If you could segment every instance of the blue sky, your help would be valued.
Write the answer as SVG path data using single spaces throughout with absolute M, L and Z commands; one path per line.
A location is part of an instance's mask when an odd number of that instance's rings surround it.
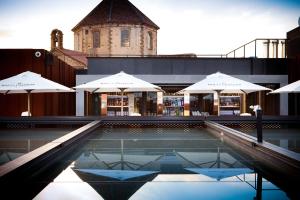
M 253 0 L 249 1 L 233 0 L 205 0 L 207 1 L 193 0 L 180 1 L 174 0 L 130 0 L 137 7 L 160 27 L 158 34 L 158 54 L 184 53 L 213 54 L 226 53 L 235 48 L 256 38 L 286 38 L 286 32 L 297 27 L 298 18 L 300 17 L 300 1 L 268 0 Z M 71 29 L 98 4 L 101 0 L 0 0 L 0 48 L 39 48 L 50 49 L 50 34 L 51 30 L 57 28 L 62 30 L 64 34 L 64 48 L 73 49 L 73 34 Z

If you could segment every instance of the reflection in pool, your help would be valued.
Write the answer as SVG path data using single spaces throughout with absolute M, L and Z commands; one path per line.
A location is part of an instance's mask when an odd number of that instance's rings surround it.
M 32 129 L 0 129 L 0 165 L 4 164 L 21 156 L 33 150 L 46 144 L 51 141 L 60 137 L 74 130 L 73 128 L 34 128 Z
M 80 199 L 85 196 L 89 199 L 188 199 L 284 199 L 289 199 L 286 193 L 264 177 L 255 167 L 255 160 L 232 149 L 226 145 L 220 140 L 215 138 L 203 129 L 106 129 L 102 128 L 94 132 L 88 140 L 69 156 L 64 158 L 65 163 L 71 163 L 46 187 L 36 195 L 34 199 L 51 199 L 49 198 Z
M 263 139 L 268 142 L 280 147 L 299 153 L 300 153 L 300 129 L 298 128 L 279 128 L 277 129 L 263 129 Z M 241 129 L 239 130 L 254 137 L 256 137 L 256 129 Z

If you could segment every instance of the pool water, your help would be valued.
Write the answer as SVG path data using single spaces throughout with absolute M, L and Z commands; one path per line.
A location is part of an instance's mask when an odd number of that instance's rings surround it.
M 4 164 L 21 156 L 35 149 L 48 143 L 49 142 L 54 140 L 74 130 L 74 128 L 35 128 L 31 129 L 0 129 L 0 165 Z
M 69 155 L 64 157 L 60 164 L 66 166 L 52 179 L 44 178 L 41 182 L 46 186 L 34 195 L 34 199 L 119 199 L 146 199 L 152 200 L 163 199 L 204 199 L 289 199 L 288 194 L 263 175 L 255 166 L 256 161 L 248 156 L 238 152 L 214 137 L 204 129 L 200 128 L 171 129 L 163 128 L 149 128 L 145 129 L 137 128 L 124 129 L 120 128 L 101 128 L 92 133 L 80 146 Z

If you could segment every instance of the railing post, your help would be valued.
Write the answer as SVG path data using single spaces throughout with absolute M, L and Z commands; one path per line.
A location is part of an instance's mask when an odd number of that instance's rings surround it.
M 257 109 L 256 111 L 256 115 L 257 123 L 256 121 L 257 133 L 257 142 L 261 143 L 263 141 L 262 126 L 262 111 L 261 109 Z
M 256 50 L 257 52 L 256 47 L 257 49 L 257 45 L 256 41 L 258 40 L 255 40 L 255 58 L 257 57 L 256 54 Z

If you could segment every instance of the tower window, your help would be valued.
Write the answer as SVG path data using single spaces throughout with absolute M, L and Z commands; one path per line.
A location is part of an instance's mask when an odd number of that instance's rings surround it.
M 130 33 L 129 29 L 122 29 L 121 32 L 121 47 L 129 47 L 130 45 Z
M 93 48 L 100 48 L 100 32 L 98 31 L 94 31 L 93 34 Z
M 147 48 L 150 50 L 154 49 L 153 48 L 153 37 L 152 32 L 149 31 L 147 34 Z

